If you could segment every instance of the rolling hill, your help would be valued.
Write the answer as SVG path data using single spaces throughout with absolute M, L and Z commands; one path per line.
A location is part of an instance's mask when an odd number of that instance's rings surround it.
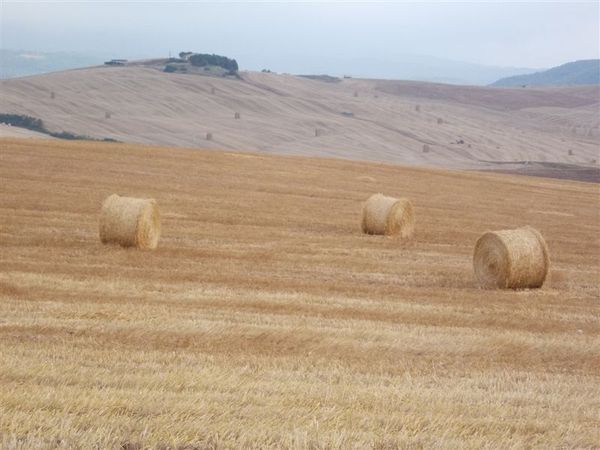
M 406 167 L 388 164 L 102 143 L 2 139 L 0 165 L 0 399 L 0 447 L 14 449 L 50 448 L 191 449 L 238 448 L 342 448 L 346 449 L 445 448 L 596 448 L 599 428 L 600 316 L 598 301 L 600 233 L 598 185 L 568 181 Z M 484 231 L 527 225 L 538 228 L 548 243 L 551 260 L 549 277 L 542 289 L 483 291 L 473 280 L 472 253 L 475 241 Z M 156 198 L 162 214 L 162 235 L 158 249 L 149 253 L 100 244 L 97 218 L 102 199 L 113 193 Z M 413 200 L 417 223 L 415 239 L 411 242 L 360 233 L 360 205 L 371 193 L 380 191 Z
M 376 57 L 345 58 L 341 57 L 326 57 L 315 55 L 292 55 L 288 53 L 271 54 L 266 55 L 261 51 L 240 54 L 238 60 L 243 60 L 245 67 L 259 71 L 265 67 L 278 71 L 298 74 L 327 72 L 340 76 L 351 74 L 357 77 L 416 80 L 455 84 L 486 85 L 502 77 L 535 72 L 532 68 L 490 66 L 423 55 L 399 54 Z M 21 50 L 0 49 L 0 78 L 12 78 L 77 68 L 100 64 L 107 60 L 122 57 L 134 59 L 133 55 L 119 54 L 108 52 L 79 53 L 75 52 L 45 52 Z
M 507 163 L 518 168 L 531 161 L 598 167 L 599 119 L 597 112 L 600 102 L 598 89 L 590 87 L 524 89 L 457 86 L 418 82 L 379 80 L 345 79 L 329 82 L 297 76 L 268 73 L 241 72 L 241 80 L 161 72 L 165 61 L 155 60 L 118 67 L 96 67 L 0 81 L 1 112 L 23 114 L 41 118 L 48 129 L 136 143 L 263 152 L 267 153 L 321 156 L 458 168 L 507 168 Z
M 600 60 L 596 59 L 591 60 L 582 60 L 568 63 L 543 71 L 530 74 L 518 75 L 500 79 L 492 84 L 492 86 L 506 87 L 529 86 L 560 86 L 583 85 L 600 85 Z

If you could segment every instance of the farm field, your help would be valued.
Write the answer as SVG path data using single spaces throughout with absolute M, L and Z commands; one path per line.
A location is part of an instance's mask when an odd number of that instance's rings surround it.
M 543 164 L 559 165 L 559 175 L 579 179 L 581 170 L 591 171 L 591 179 L 600 180 L 598 149 L 600 145 L 600 91 L 596 86 L 508 88 L 461 86 L 397 80 L 340 79 L 331 82 L 292 75 L 243 71 L 240 80 L 162 72 L 164 64 L 138 63 L 122 67 L 94 67 L 0 81 L 1 113 L 22 114 L 42 119 L 46 127 L 53 132 L 65 131 L 101 139 L 109 138 L 128 143 L 250 151 L 283 155 L 320 156 L 447 168 L 525 171 L 536 163 L 538 173 L 554 172 Z
M 428 169 L 352 161 L 134 145 L 5 138 L 0 140 L 0 447 L 10 449 L 51 448 L 193 449 L 226 448 L 599 448 L 600 439 L 600 193 L 598 184 L 508 175 Z M 547 241 L 552 265 L 545 285 L 540 290 L 486 291 L 478 288 L 473 278 L 472 253 L 475 242 L 484 231 L 525 226 L 538 228 Z M 100 244 L 97 219 L 102 200 L 112 193 L 157 199 L 162 215 L 162 236 L 156 251 L 141 251 Z M 417 227 L 413 241 L 363 235 L 360 230 L 361 203 L 374 192 L 412 199 Z

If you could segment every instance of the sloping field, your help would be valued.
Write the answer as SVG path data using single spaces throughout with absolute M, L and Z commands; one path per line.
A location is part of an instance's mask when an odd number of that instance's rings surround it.
M 0 142 L 0 431 L 2 448 L 475 448 L 598 448 L 600 424 L 600 235 L 598 185 L 503 175 L 451 172 L 342 161 L 111 144 L 5 139 Z M 552 262 L 548 280 L 541 290 L 483 291 L 475 287 L 470 260 L 474 242 L 486 230 L 527 225 L 537 227 L 548 241 Z M 97 219 L 101 201 L 112 192 L 158 199 L 164 221 L 159 249 L 150 253 L 99 244 Z M 412 243 L 360 234 L 361 201 L 375 191 L 413 199 L 418 231 Z
M 4 124 L 0 124 L 0 138 L 29 138 L 46 139 L 53 140 L 54 138 L 43 133 L 41 133 L 27 129 L 8 125 Z
M 413 82 L 348 79 L 332 82 L 281 74 L 242 72 L 242 80 L 217 78 L 188 74 L 166 74 L 159 70 L 163 65 L 150 62 L 126 67 L 99 67 L 0 81 L 1 112 L 25 114 L 41 118 L 49 129 L 129 142 L 221 149 L 250 150 L 279 154 L 313 155 L 456 168 L 494 168 L 496 163 L 535 161 L 585 165 L 599 168 L 600 124 L 600 89 L 596 86 L 568 88 L 488 88 Z

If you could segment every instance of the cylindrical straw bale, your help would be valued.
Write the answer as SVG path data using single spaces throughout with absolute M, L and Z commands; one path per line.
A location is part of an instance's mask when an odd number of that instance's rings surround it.
M 549 268 L 549 257 L 547 245 L 541 234 L 532 227 L 527 226 L 522 228 L 484 233 L 478 240 L 474 250 L 473 263 L 475 275 L 481 287 L 489 289 L 500 288 L 520 289 L 525 288 L 538 288 L 542 286 L 546 278 Z
M 362 214 L 362 231 L 367 234 L 388 235 L 398 235 L 402 238 L 406 239 L 412 237 L 414 230 L 414 216 L 412 204 L 408 199 L 388 197 L 381 194 L 374 194 L 365 203 Z
M 157 247 L 161 230 L 159 209 L 155 199 L 143 199 L 127 197 L 112 194 L 104 200 L 100 213 L 99 228 L 100 240 L 104 243 L 116 243 L 124 247 L 135 247 L 143 249 L 153 249 Z

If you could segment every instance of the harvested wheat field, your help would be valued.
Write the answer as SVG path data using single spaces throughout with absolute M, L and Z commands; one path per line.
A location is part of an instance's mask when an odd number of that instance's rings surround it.
M 600 444 L 600 234 L 598 185 L 570 181 L 411 168 L 382 164 L 113 144 L 5 139 L 0 142 L 0 258 L 0 428 L 2 448 L 346 448 L 597 448 Z M 475 242 L 485 231 L 517 228 L 526 224 L 540 231 L 547 243 L 552 264 L 544 286 L 533 290 L 481 290 L 474 279 L 472 255 Z M 154 199 L 160 205 L 161 235 L 157 249 L 145 251 L 102 244 L 97 234 L 101 202 L 111 194 Z M 361 203 L 374 192 L 412 199 L 417 223 L 412 241 L 361 233 Z
M 66 131 L 102 139 L 110 138 L 129 143 L 265 152 L 274 154 L 334 157 L 446 168 L 501 170 L 600 180 L 599 149 L 600 141 L 600 90 L 594 86 L 529 88 L 509 88 L 462 86 L 395 80 L 342 79 L 331 82 L 291 75 L 240 71 L 240 80 L 163 72 L 165 60 L 131 63 L 124 67 L 93 67 L 0 81 L 1 113 L 25 114 L 42 119 L 50 131 Z

